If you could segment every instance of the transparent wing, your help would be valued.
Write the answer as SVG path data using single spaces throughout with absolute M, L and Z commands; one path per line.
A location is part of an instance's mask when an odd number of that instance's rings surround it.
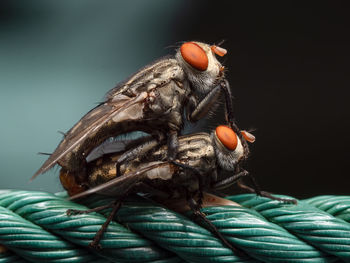
M 147 133 L 140 131 L 133 131 L 123 134 L 119 135 L 115 137 L 110 138 L 102 143 L 102 144 L 93 149 L 86 158 L 86 160 L 88 163 L 97 159 L 107 154 L 120 152 L 125 151 L 131 146 L 129 145 L 133 145 L 137 142 L 143 143 L 143 139 L 150 137 L 148 136 L 151 136 Z
M 31 179 L 32 180 L 38 175 L 47 171 L 55 165 L 59 160 L 96 131 L 100 129 L 102 125 L 103 125 L 112 119 L 116 122 L 125 120 L 129 118 L 135 118 L 142 114 L 143 107 L 142 103 L 147 96 L 147 92 L 142 92 L 137 96 L 132 98 L 124 96 L 119 99 L 107 102 L 98 106 L 89 112 L 71 129 L 70 129 L 65 137 L 56 149 L 44 163 L 39 170 L 35 173 Z

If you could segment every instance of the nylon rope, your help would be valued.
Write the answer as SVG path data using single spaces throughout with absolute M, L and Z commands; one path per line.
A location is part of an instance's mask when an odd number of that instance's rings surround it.
M 86 198 L 79 204 L 66 200 L 65 193 L 53 194 L 35 191 L 0 190 L 0 262 L 155 262 L 159 263 L 176 262 L 350 262 L 350 196 L 319 196 L 299 201 L 297 205 L 287 204 L 250 194 L 238 195 L 227 197 L 243 206 L 206 207 L 201 210 L 231 244 L 242 252 L 237 254 L 223 245 L 221 241 L 206 229 L 203 222 L 194 219 L 191 213 L 181 215 L 145 198 L 133 196 L 124 201 L 114 220 L 108 228 L 101 241 L 102 250 L 90 249 L 89 244 L 109 213 L 109 208 L 97 213 L 75 215 L 67 216 L 66 209 L 76 209 L 83 210 L 110 203 L 113 199 L 108 197 L 94 196 Z

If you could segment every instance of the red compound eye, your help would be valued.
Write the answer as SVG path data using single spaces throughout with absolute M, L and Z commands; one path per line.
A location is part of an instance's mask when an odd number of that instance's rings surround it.
M 230 128 L 226 126 L 222 125 L 221 125 L 216 128 L 216 135 L 217 137 L 225 147 L 232 151 L 236 149 L 238 142 L 237 136 L 234 131 Z
M 181 54 L 184 60 L 189 64 L 196 69 L 200 71 L 204 71 L 207 69 L 208 65 L 208 58 L 204 50 L 197 44 L 193 42 L 187 42 L 182 45 L 180 49 Z

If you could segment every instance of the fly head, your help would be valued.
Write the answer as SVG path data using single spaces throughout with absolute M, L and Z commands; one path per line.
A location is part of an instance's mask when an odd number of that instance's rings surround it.
M 241 140 L 239 136 L 228 126 L 220 125 L 213 131 L 211 135 L 213 142 L 217 159 L 219 166 L 228 171 L 234 171 L 238 163 L 242 161 L 247 158 L 249 152 L 244 134 L 249 134 L 251 141 L 254 136 L 244 130 L 242 133 L 243 140 Z
M 207 93 L 215 86 L 224 78 L 224 68 L 216 58 L 215 54 L 221 56 L 225 55 L 227 51 L 224 49 L 214 45 L 211 46 L 207 44 L 193 41 L 184 43 L 178 50 L 175 56 L 177 61 L 183 69 L 186 75 L 196 92 Z

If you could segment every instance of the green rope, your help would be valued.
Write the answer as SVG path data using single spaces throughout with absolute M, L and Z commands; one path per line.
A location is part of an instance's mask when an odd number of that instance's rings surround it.
M 347 222 L 350 222 L 350 197 L 348 196 L 332 196 L 326 195 L 328 196 L 320 196 L 304 200 L 306 202 L 330 214 Z
M 6 263 L 10 262 L 23 263 L 28 262 L 28 261 L 16 255 L 14 252 L 10 251 L 6 251 L 4 252 L 0 252 L 0 263 Z
M 154 203 L 141 198 L 133 197 L 124 202 L 117 214 L 117 221 L 122 223 L 129 228 L 140 233 L 145 237 L 153 241 L 165 249 L 173 252 L 185 260 L 191 262 L 258 262 L 247 256 L 246 257 L 234 255 L 232 251 L 226 247 L 215 237 L 207 230 L 197 225 L 184 216 L 174 212 Z M 89 207 L 96 207 L 110 203 L 114 199 L 97 197 L 92 196 L 83 201 Z M 109 208 L 104 211 L 105 215 L 109 214 Z
M 12 191 L 10 192 L 0 193 L 0 206 L 10 210 L 29 221 L 51 232 L 52 235 L 57 235 L 66 240 L 67 244 L 71 243 L 77 246 L 87 247 L 100 227 L 105 222 L 105 218 L 101 215 L 96 213 L 84 215 L 66 216 L 66 209 L 72 209 L 85 210 L 89 208 L 73 203 L 51 194 L 42 192 L 20 191 Z M 104 249 L 100 251 L 96 251 L 87 250 L 91 255 L 96 254 L 100 257 L 111 261 L 122 262 L 179 262 L 178 258 L 173 254 L 166 251 L 162 250 L 155 244 L 130 231 L 116 222 L 112 222 L 100 243 Z M 0 237 L 0 242 L 12 250 L 18 249 L 6 243 L 6 240 Z M 41 245 L 32 244 L 31 239 L 27 239 L 27 244 L 31 246 L 36 251 Z M 21 232 L 14 236 L 12 234 L 12 239 L 18 238 L 19 236 L 26 235 L 26 232 Z M 55 259 L 57 255 L 52 253 L 51 258 L 46 258 L 45 263 Z M 39 258 L 35 260 L 19 253 L 24 258 L 38 262 Z M 86 260 L 77 259 L 77 262 L 85 262 Z M 1 219 L 0 228 L 2 230 L 2 221 Z M 92 259 L 91 262 L 96 262 L 96 259 Z M 73 262 L 69 260 L 66 262 Z
M 66 216 L 66 209 L 78 209 L 83 210 L 109 203 L 114 199 L 98 196 L 92 196 L 83 200 L 83 204 L 77 204 L 66 200 L 64 194 L 53 195 L 48 193 L 30 191 L 2 190 L 0 194 L 0 243 L 8 249 L 5 253 L 0 253 L 0 262 L 148 262 L 283 262 L 350 262 L 350 197 L 322 196 L 300 201 L 298 205 L 285 204 L 251 194 L 232 196 L 227 198 L 240 203 L 242 207 L 228 206 L 203 208 L 202 210 L 212 222 L 231 244 L 245 253 L 235 254 L 203 227 L 193 222 L 191 214 L 181 215 L 141 197 L 131 197 L 125 201 L 101 241 L 102 250 L 95 250 L 88 247 L 95 234 L 104 222 L 108 209 L 99 213 Z
M 335 217 L 315 207 L 310 205 L 306 202 L 301 201 L 297 206 L 292 206 L 286 207 L 282 204 L 276 201 L 266 198 L 255 198 L 251 195 L 242 195 L 238 196 L 233 196 L 228 199 L 238 202 L 244 206 L 251 208 L 258 212 L 268 220 L 281 226 L 297 237 L 309 243 L 318 249 L 337 257 L 347 262 L 350 262 L 350 224 L 343 220 Z M 285 198 L 291 198 L 287 196 L 279 196 Z

